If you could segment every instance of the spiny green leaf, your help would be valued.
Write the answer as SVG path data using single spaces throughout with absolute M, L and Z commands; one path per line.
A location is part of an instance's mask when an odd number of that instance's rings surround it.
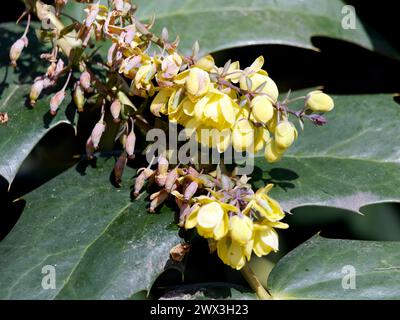
M 310 0 L 306 1 L 288 0 L 275 1 L 271 0 L 204 0 L 200 1 L 186 0 L 136 0 L 132 2 L 138 5 L 137 16 L 145 21 L 149 21 L 153 15 L 157 18 L 153 31 L 160 36 L 164 27 L 168 28 L 170 40 L 179 34 L 181 40 L 180 47 L 185 54 L 191 54 L 193 44 L 198 40 L 200 45 L 200 54 L 208 53 L 230 48 L 241 47 L 250 45 L 281 44 L 310 49 L 315 49 L 311 42 L 312 36 L 324 36 L 352 42 L 368 49 L 374 49 L 392 56 L 398 55 L 391 46 L 383 41 L 378 49 L 373 43 L 361 21 L 356 16 L 356 29 L 345 29 L 341 26 L 344 15 L 341 10 L 345 4 L 339 0 Z M 71 2 L 67 5 L 66 12 L 75 18 L 81 21 L 85 18 L 84 5 Z M 107 0 L 101 0 L 101 4 L 106 4 Z
M 280 260 L 270 274 L 269 281 L 270 291 L 274 299 L 400 299 L 400 291 L 399 287 L 400 279 L 400 242 L 382 242 L 327 239 L 319 236 L 315 236 L 297 248 Z M 356 277 L 351 279 L 352 274 Z
M 298 139 L 286 155 L 280 162 L 272 164 L 267 163 L 263 157 L 256 158 L 256 172 L 252 175 L 257 187 L 269 182 L 276 184 L 271 194 L 282 203 L 285 210 L 289 211 L 294 208 L 305 205 L 325 205 L 358 211 L 360 207 L 372 203 L 388 201 L 400 201 L 400 144 L 397 138 L 400 134 L 400 128 L 398 124 L 400 117 L 400 107 L 393 99 L 391 95 L 378 94 L 370 95 L 333 96 L 335 103 L 335 109 L 327 114 L 328 124 L 322 127 L 316 127 L 307 121 L 304 132 L 300 132 Z M 305 93 L 299 91 L 298 96 Z
M 33 79 L 41 72 L 44 73 L 44 69 L 45 63 L 39 61 L 39 56 L 44 50 L 39 43 L 35 40 L 35 36 L 31 32 L 29 37 L 30 41 L 28 48 L 25 48 L 19 61 L 17 70 L 9 66 L 8 50 L 11 46 L 13 42 L 19 38 L 23 32 L 22 27 L 7 23 L 0 25 L 0 39 L 3 49 L 0 54 L 0 112 L 8 113 L 9 123 L 0 126 L 0 176 L 3 176 L 10 185 L 18 171 L 22 163 L 43 136 L 56 126 L 62 123 L 69 123 L 74 117 L 74 112 L 69 112 L 67 108 L 71 100 L 70 95 L 68 94 L 57 115 L 53 117 L 48 113 L 50 95 L 45 95 L 37 103 L 33 109 L 27 106 L 27 99 Z
M 125 172 L 125 180 L 122 189 L 115 189 L 108 180 L 115 161 L 111 159 L 98 159 L 96 168 L 85 168 L 82 163 L 50 181 L 26 197 L 27 205 L 20 219 L 12 231 L 0 244 L 0 299 L 128 299 L 143 290 L 148 290 L 157 276 L 162 272 L 169 258 L 169 250 L 179 242 L 178 232 L 175 226 L 173 213 L 166 207 L 158 214 L 149 214 L 146 210 L 145 195 L 141 200 L 130 201 L 130 187 L 135 170 L 127 168 Z M 42 268 L 46 265 L 53 265 L 56 269 L 56 290 L 46 290 L 42 288 Z

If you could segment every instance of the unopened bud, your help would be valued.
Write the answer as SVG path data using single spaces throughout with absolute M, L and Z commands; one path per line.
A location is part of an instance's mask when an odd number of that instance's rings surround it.
M 124 152 L 123 152 L 116 162 L 115 166 L 114 167 L 114 171 L 115 181 L 118 185 L 121 183 L 122 179 L 123 172 L 127 163 L 127 154 Z
M 184 194 L 184 199 L 187 201 L 189 201 L 197 191 L 198 187 L 198 183 L 194 181 L 192 181 L 186 188 Z
M 114 0 L 113 2 L 115 9 L 119 11 L 123 11 L 124 7 L 124 1 L 122 0 Z
M 144 168 L 140 173 L 135 180 L 134 190 L 133 194 L 135 198 L 136 197 L 138 196 L 146 181 L 147 180 L 154 174 L 154 171 L 148 168 Z
M 53 116 L 55 116 L 60 105 L 63 101 L 66 95 L 64 90 L 61 90 L 58 92 L 51 98 L 50 103 L 50 114 Z
M 84 111 L 84 107 L 85 101 L 84 93 L 81 86 L 80 85 L 79 81 L 77 82 L 76 82 L 73 94 L 73 99 L 78 110 L 78 112 L 82 112 Z
M 150 198 L 151 201 L 149 210 L 150 212 L 154 212 L 156 208 L 166 200 L 169 194 L 168 193 L 166 190 L 161 190 L 151 195 Z
M 132 130 L 127 137 L 125 148 L 126 151 L 130 159 L 133 159 L 134 157 L 134 153 L 136 140 L 136 136 L 133 130 Z
M 176 187 L 176 181 L 178 177 L 178 173 L 176 169 L 172 169 L 167 175 L 165 183 L 165 189 L 169 192 L 173 191 Z
M 334 107 L 334 102 L 332 98 L 328 95 L 319 90 L 315 90 L 317 91 L 313 91 L 308 94 L 306 100 L 307 108 L 313 111 L 314 112 L 326 112 L 331 111 Z
M 56 65 L 54 76 L 58 76 L 64 68 L 64 63 L 62 59 L 59 59 Z
M 21 55 L 23 48 L 27 46 L 28 44 L 28 39 L 25 37 L 21 37 L 23 38 L 18 39 L 11 47 L 9 55 L 11 63 L 12 66 L 16 66 L 16 63 L 17 61 Z
M 83 89 L 87 92 L 91 91 L 91 77 L 89 72 L 85 71 L 80 75 L 80 83 Z
M 88 27 L 88 28 L 94 23 L 99 12 L 99 4 L 94 4 L 89 7 L 89 11 L 86 19 L 85 22 L 86 27 Z
M 34 106 L 44 87 L 44 82 L 42 79 L 38 79 L 40 80 L 35 81 L 31 88 L 29 97 L 31 106 Z
M 121 101 L 120 103 L 119 99 L 116 99 L 111 105 L 110 109 L 112 117 L 113 117 L 114 122 L 119 122 L 120 120 L 119 118 L 121 110 Z
M 169 166 L 169 162 L 168 161 L 164 156 L 160 156 L 158 162 L 158 174 L 161 175 L 166 175 L 168 171 Z
M 92 131 L 91 136 L 92 141 L 95 149 L 97 149 L 100 142 L 101 137 L 105 130 L 105 124 L 102 117 L 98 123 L 95 126 Z

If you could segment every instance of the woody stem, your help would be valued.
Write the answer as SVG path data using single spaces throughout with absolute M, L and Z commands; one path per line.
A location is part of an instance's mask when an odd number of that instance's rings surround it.
M 270 300 L 272 299 L 271 295 L 267 292 L 258 279 L 248 264 L 245 264 L 243 268 L 242 267 L 241 272 L 243 276 L 250 286 L 254 291 L 260 300 Z

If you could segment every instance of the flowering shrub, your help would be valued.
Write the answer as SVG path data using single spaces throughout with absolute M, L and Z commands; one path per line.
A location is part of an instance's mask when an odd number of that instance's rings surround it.
M 46 72 L 36 77 L 31 85 L 27 103 L 32 108 L 37 108 L 38 101 L 47 93 L 52 93 L 48 103 L 49 116 L 55 117 L 64 112 L 66 100 L 71 99 L 78 113 L 95 112 L 94 126 L 89 128 L 90 134 L 87 138 L 85 160 L 95 159 L 110 128 L 118 127 L 114 139 L 119 149 L 112 176 L 114 185 L 120 186 L 128 163 L 136 167 L 142 166 L 141 156 L 146 155 L 147 164 L 137 170 L 132 186 L 132 199 L 137 202 L 148 192 L 148 215 L 154 215 L 166 201 L 172 203 L 177 213 L 177 222 L 181 232 L 204 238 L 211 253 L 215 253 L 224 264 L 240 271 L 260 298 L 269 298 L 249 267 L 252 254 L 262 257 L 279 250 L 278 230 L 290 227 L 285 221 L 285 212 L 278 199 L 274 199 L 268 194 L 274 186 L 273 181 L 266 181 L 258 190 L 253 183 L 251 173 L 241 174 L 241 164 L 229 158 L 230 153 L 241 154 L 246 158 L 263 157 L 267 163 L 277 163 L 296 142 L 300 144 L 306 121 L 320 127 L 327 123 L 327 113 L 334 109 L 334 99 L 320 90 L 313 90 L 297 96 L 289 92 L 283 95 L 266 70 L 264 56 L 259 56 L 248 67 L 231 60 L 220 66 L 210 54 L 200 55 L 200 44 L 195 42 L 189 55 L 181 54 L 179 37 L 171 40 L 167 27 L 159 34 L 152 32 L 155 20 L 141 21 L 136 14 L 138 8 L 128 0 L 114 0 L 105 5 L 90 0 L 74 1 L 86 4 L 82 22 L 65 13 L 68 0 L 54 0 L 54 7 L 37 0 L 23 0 L 26 7 L 18 22 L 26 19 L 26 28 L 20 38 L 12 44 L 9 54 L 10 65 L 17 69 L 29 45 L 28 34 L 32 27 L 41 43 L 50 45 L 50 51 L 40 55 L 41 63 L 47 67 Z M 174 146 L 168 140 L 159 149 L 160 141 L 149 140 L 152 130 L 159 129 L 170 138 L 173 133 L 168 130 L 171 125 L 178 126 L 186 141 L 192 141 L 203 156 L 200 160 L 191 155 L 185 163 L 177 154 L 183 153 L 182 143 Z M 179 263 L 190 249 L 190 240 L 170 249 L 172 261 Z M 205 150 L 217 153 L 217 162 L 210 163 Z M 14 121 L 5 113 L 1 113 L 0 122 L 4 124 Z M 36 19 L 42 24 L 31 24 Z

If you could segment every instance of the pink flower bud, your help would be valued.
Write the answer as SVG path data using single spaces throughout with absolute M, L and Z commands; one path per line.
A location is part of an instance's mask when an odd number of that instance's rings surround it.
M 31 106 L 34 106 L 44 87 L 44 81 L 41 79 L 35 81 L 31 88 L 29 97 Z
M 118 123 L 120 120 L 119 118 L 121 110 L 121 101 L 120 103 L 119 99 L 116 99 L 111 105 L 110 109 L 114 122 Z
M 198 183 L 194 181 L 192 181 L 186 188 L 184 194 L 184 199 L 187 201 L 189 201 L 193 196 L 196 192 L 198 188 Z
M 138 196 L 146 181 L 148 179 L 154 174 L 154 171 L 148 168 L 144 168 L 140 173 L 135 180 L 134 190 L 133 194 L 135 198 L 136 197 Z M 138 173 L 140 171 L 139 169 Z
M 134 154 L 136 138 L 134 131 L 132 130 L 127 137 L 125 148 L 126 151 L 130 159 L 132 159 L 134 158 Z
M 12 66 L 16 66 L 16 63 L 17 61 L 21 55 L 23 48 L 27 46 L 28 44 L 28 39 L 25 37 L 21 37 L 23 38 L 18 39 L 11 47 L 9 55 L 11 63 Z
M 110 47 L 108 51 L 107 58 L 107 65 L 111 67 L 112 66 L 114 61 L 114 57 L 116 53 L 117 45 L 116 43 L 113 43 Z
M 164 202 L 167 198 L 169 194 L 168 193 L 166 190 L 161 190 L 151 195 L 150 198 L 151 201 L 149 210 L 150 212 L 154 212 L 156 208 Z
M 122 178 L 123 172 L 127 163 L 127 154 L 124 152 L 123 152 L 116 162 L 115 166 L 114 167 L 115 182 L 118 184 L 120 184 L 122 182 Z
M 96 19 L 97 16 L 99 12 L 99 4 L 92 4 L 94 5 L 90 5 L 89 10 L 87 17 L 85 21 L 85 26 L 88 28 L 93 24 Z
M 172 192 L 175 188 L 176 190 L 176 181 L 178 177 L 178 173 L 176 169 L 172 169 L 167 175 L 165 183 L 165 188 L 168 192 Z
M 87 92 L 89 92 L 91 89 L 91 77 L 89 72 L 85 71 L 81 74 L 80 79 L 80 83 L 83 89 Z
M 64 90 L 61 90 L 54 95 L 53 96 L 50 101 L 50 111 L 51 115 L 55 116 L 60 105 L 63 101 L 66 95 Z
M 64 63 L 62 59 L 59 59 L 56 66 L 54 74 L 54 76 L 58 76 L 60 73 L 64 68 Z
M 122 11 L 124 7 L 124 3 L 123 0 L 115 0 L 113 1 L 115 9 L 119 11 Z
M 92 131 L 91 135 L 91 139 L 93 143 L 95 149 L 97 149 L 100 142 L 101 137 L 105 130 L 105 124 L 102 117 L 98 123 L 95 126 Z

